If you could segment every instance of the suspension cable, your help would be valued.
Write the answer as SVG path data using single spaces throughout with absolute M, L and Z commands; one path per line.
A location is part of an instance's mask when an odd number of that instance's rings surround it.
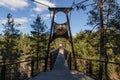
M 42 5 L 48 7 L 49 9 L 50 6 L 42 3 L 38 1 L 34 0 L 30 0 L 32 1 Z

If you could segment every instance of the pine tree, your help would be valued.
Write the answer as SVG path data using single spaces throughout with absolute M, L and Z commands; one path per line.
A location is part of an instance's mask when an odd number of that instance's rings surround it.
M 46 42 L 46 30 L 47 28 L 45 24 L 42 20 L 40 16 L 37 16 L 36 20 L 32 22 L 34 23 L 31 25 L 31 26 L 33 30 L 32 32 L 31 30 L 31 36 L 32 34 L 31 39 L 32 43 L 31 44 L 32 50 L 31 50 L 33 54 L 33 56 L 38 58 L 39 57 L 46 55 L 42 53 L 46 53 L 45 52 L 46 47 L 45 49 L 46 44 L 45 46 Z M 38 60 L 37 62 L 37 68 L 38 66 Z
M 3 24 L 4 28 L 5 28 L 4 33 L 4 55 L 5 53 L 4 59 L 5 61 L 3 62 L 7 63 L 12 62 L 17 59 L 18 55 L 17 53 L 18 49 L 16 47 L 17 44 L 16 41 L 17 43 L 16 39 L 19 35 L 19 30 L 15 29 L 15 26 L 14 19 L 13 19 L 11 14 L 9 13 L 7 16 L 7 20 L 6 24 Z
M 3 63 L 11 63 L 17 61 L 20 55 L 18 54 L 18 50 L 16 46 L 17 44 L 17 39 L 19 35 L 19 29 L 18 31 L 15 27 L 14 19 L 13 19 L 11 14 L 9 13 L 7 16 L 7 21 L 4 25 L 3 23 L 4 28 L 4 32 L 3 43 L 3 47 L 2 51 L 3 49 L 2 53 L 3 59 Z M 12 72 L 11 67 L 13 67 L 12 66 L 8 67 L 4 67 L 10 70 L 6 73 L 9 73 L 7 75 L 9 80 L 10 79 L 13 77 L 11 76 Z M 15 65 L 13 68 L 18 69 Z M 13 71 L 15 72 L 14 69 Z

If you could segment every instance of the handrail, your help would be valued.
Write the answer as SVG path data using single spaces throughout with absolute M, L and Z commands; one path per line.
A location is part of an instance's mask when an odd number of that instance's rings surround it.
M 33 60 L 26 60 L 24 61 L 23 61 L 12 63 L 5 64 L 5 63 L 0 64 L 0 67 L 5 66 L 11 65 L 18 64 L 31 61 Z
M 41 60 L 46 58 L 41 57 L 36 59 L 34 58 L 33 58 L 29 60 L 19 61 L 20 62 L 9 63 L 5 64 L 5 63 L 0 64 L 0 67 L 5 66 L 11 65 L 18 64 L 31 61 L 34 60 Z
M 4 63 L 0 64 L 1 69 L 0 67 L 1 70 L 0 75 L 1 76 L 0 80 L 6 80 L 6 77 L 7 73 L 6 75 L 7 68 L 10 64 L 11 67 L 13 65 L 20 64 L 26 62 L 30 62 L 31 66 L 30 65 L 31 68 L 30 73 L 30 77 L 27 78 L 31 78 L 35 76 L 36 74 L 34 67 L 35 66 L 35 62 L 37 62 L 39 60 L 45 60 L 45 57 L 30 57 L 32 58 L 27 60 L 16 62 L 6 64 Z M 11 78 L 8 80 L 13 80 Z M 35 72 L 35 73 L 34 74 L 34 72 Z
M 83 58 L 79 58 L 78 56 L 78 59 L 88 60 L 92 61 L 101 62 L 107 63 L 106 62 L 106 61 L 95 60 L 93 59 Z M 108 63 L 113 64 L 120 65 L 120 62 L 107 62 Z
M 104 59 L 104 61 L 92 59 L 85 58 L 81 58 L 79 55 L 77 58 L 79 60 L 84 60 L 88 62 L 85 63 L 86 67 L 86 72 L 85 73 L 90 76 L 94 78 L 95 80 L 99 80 L 100 78 L 100 80 L 104 78 L 106 79 L 104 80 L 110 80 L 110 76 L 108 74 L 108 67 L 109 69 L 108 64 L 112 64 L 116 66 L 120 69 L 119 66 L 120 68 L 120 62 L 112 62 L 107 60 L 105 61 Z M 104 65 L 105 69 L 104 67 L 105 73 L 106 74 L 100 77 L 99 75 L 101 74 L 97 73 L 97 75 L 93 74 L 93 70 L 94 72 L 93 67 L 94 64 L 91 62 L 95 62 L 93 63 L 97 62 L 102 63 L 104 63 L 103 67 Z M 87 64 L 86 65 L 86 63 L 87 63 Z M 98 68 L 98 70 L 99 70 L 99 69 Z M 103 76 L 104 76 L 104 77 L 103 78 Z

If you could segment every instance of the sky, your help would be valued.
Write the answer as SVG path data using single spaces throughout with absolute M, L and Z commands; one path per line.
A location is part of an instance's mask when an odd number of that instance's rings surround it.
M 7 19 L 6 17 L 8 13 L 10 13 L 14 19 L 14 20 L 16 24 L 18 23 L 22 25 L 19 27 L 17 27 L 21 32 L 26 33 L 30 33 L 31 29 L 32 30 L 30 25 L 33 24 L 33 20 L 34 22 L 38 14 L 40 16 L 47 26 L 49 29 L 51 26 L 51 21 L 50 12 L 47 7 L 40 4 L 34 2 L 30 0 L 0 0 L 0 33 L 2 33 L 4 29 L 2 24 L 5 24 Z M 73 35 L 81 31 L 82 30 L 88 29 L 92 29 L 91 27 L 87 26 L 86 25 L 87 19 L 88 21 L 87 17 L 86 12 L 81 10 L 77 11 L 76 10 L 72 10 L 69 14 L 70 24 L 71 30 Z M 73 1 L 75 1 L 75 3 L 77 3 L 83 0 L 36 0 L 37 1 L 50 6 L 51 7 L 71 7 L 73 3 Z M 62 23 L 66 21 L 65 15 L 62 13 L 60 12 L 56 14 L 55 21 L 58 23 Z M 120 1 L 120 0 L 117 0 L 119 1 Z

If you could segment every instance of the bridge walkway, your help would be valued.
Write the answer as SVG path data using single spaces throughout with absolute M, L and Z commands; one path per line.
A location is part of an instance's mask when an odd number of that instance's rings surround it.
M 69 69 L 65 59 L 64 54 L 60 53 L 59 52 L 56 60 L 56 61 L 52 70 L 45 72 L 43 72 L 39 74 L 32 79 L 30 80 L 94 80 L 81 73 L 76 72 L 78 71 L 71 72 Z

